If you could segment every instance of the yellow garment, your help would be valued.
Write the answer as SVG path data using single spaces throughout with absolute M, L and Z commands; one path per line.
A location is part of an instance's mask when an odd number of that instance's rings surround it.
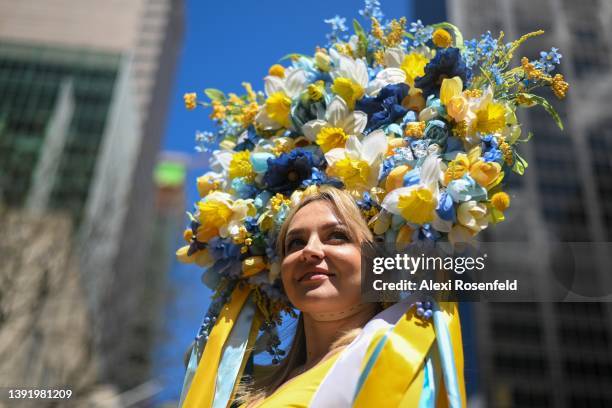
M 323 379 L 342 353 L 338 352 L 316 365 L 312 368 L 282 384 L 274 393 L 258 404 L 253 408 L 275 408 L 279 407 L 296 408 L 304 408 L 308 407 L 311 400 Z M 245 408 L 248 404 L 243 404 L 239 408 Z

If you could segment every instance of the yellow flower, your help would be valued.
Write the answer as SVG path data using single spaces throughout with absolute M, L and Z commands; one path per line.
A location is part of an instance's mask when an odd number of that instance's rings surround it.
M 245 89 L 247 93 L 247 100 L 251 102 L 255 102 L 257 98 L 256 93 L 253 91 L 252 86 L 249 82 L 242 82 L 242 85 Z
M 220 189 L 220 182 L 211 176 L 209 175 L 203 175 L 205 176 L 198 177 L 196 181 L 199 195 L 203 198 L 212 191 Z
M 393 19 L 390 24 L 390 30 L 383 44 L 387 47 L 394 47 L 400 44 L 403 39 L 403 35 L 405 31 L 405 27 L 407 21 L 405 17 L 403 17 L 398 20 Z
M 463 88 L 463 83 L 460 77 L 456 76 L 452 78 L 447 78 L 443 79 L 441 86 L 440 93 L 440 101 L 443 105 L 447 106 L 453 97 L 460 96 Z
M 479 160 L 471 165 L 470 170 L 470 176 L 481 186 L 486 188 L 490 188 L 497 181 L 501 173 L 501 167 L 499 163 L 493 162 L 487 162 Z
M 214 237 L 219 235 L 219 228 L 209 225 L 202 225 L 200 226 L 199 226 L 196 232 L 196 237 L 197 241 L 202 242 L 207 242 Z
M 197 251 L 190 255 L 188 255 L 189 245 L 182 247 L 176 251 L 176 255 L 178 260 L 183 263 L 195 263 L 200 266 L 205 267 L 210 265 L 213 263 L 213 259 L 210 255 L 208 249 L 202 249 Z
M 476 123 L 475 128 L 478 132 L 485 133 L 493 133 L 502 129 L 505 125 L 506 110 L 504 105 L 500 103 L 496 103 L 489 103 L 482 109 L 476 112 Z
M 552 82 L 551 86 L 555 95 L 558 99 L 562 99 L 565 98 L 566 94 L 569 89 L 569 85 L 564 79 L 563 75 L 559 74 L 557 74 L 552 78 Z
M 417 121 L 419 122 L 408 122 L 404 130 L 404 136 L 416 138 L 421 138 L 424 134 L 425 129 L 426 125 L 426 122 L 422 121 Z
M 446 107 L 448 115 L 456 122 L 460 122 L 464 120 L 469 111 L 469 102 L 463 95 L 458 95 L 451 98 L 448 102 Z
M 325 89 L 324 81 L 316 81 L 315 83 L 308 85 L 307 89 L 308 97 L 310 100 L 315 102 L 321 100 L 323 97 Z
M 459 153 L 449 164 L 445 172 L 444 177 L 444 182 L 446 186 L 450 181 L 461 178 L 466 173 L 467 173 L 470 167 L 470 162 L 468 156 L 463 153 Z
M 460 224 L 468 228 L 472 233 L 476 233 L 486 228 L 488 224 L 487 213 L 487 209 L 485 205 L 481 203 L 477 203 L 476 201 L 468 201 L 460 204 L 457 210 L 457 219 Z
M 435 198 L 430 190 L 424 187 L 412 189 L 409 194 L 400 196 L 397 206 L 402 216 L 408 221 L 413 223 L 422 224 L 433 221 L 434 217 L 434 213 L 437 203 Z
M 220 121 L 226 118 L 226 113 L 227 109 L 223 104 L 218 101 L 213 101 L 212 103 L 212 107 L 213 111 L 210 116 L 211 119 Z
M 194 235 L 192 229 L 190 228 L 188 228 L 184 230 L 183 235 L 184 240 L 189 243 L 192 241 Z
M 197 94 L 195 93 L 185 93 L 184 95 L 184 99 L 185 105 L 187 109 L 192 110 L 196 108 L 197 102 Z
M 331 175 L 339 177 L 343 181 L 347 188 L 352 189 L 362 186 L 367 185 L 370 169 L 369 165 L 365 160 L 353 159 L 349 157 L 344 158 L 339 160 L 332 165 L 329 170 Z
M 242 277 L 249 277 L 254 275 L 266 269 L 268 265 L 265 261 L 263 256 L 254 256 L 246 258 L 242 262 Z
M 378 20 L 374 17 L 372 17 L 371 22 L 372 22 L 371 27 L 371 32 L 372 36 L 380 41 L 383 41 L 384 37 L 384 32 Z
M 250 152 L 247 150 L 244 151 L 233 153 L 230 163 L 229 168 L 229 177 L 232 179 L 239 177 L 253 177 L 254 173 L 252 165 L 250 161 Z
M 284 78 L 285 74 L 285 68 L 279 64 L 275 64 L 270 67 L 268 74 L 274 76 L 281 78 Z
M 209 200 L 207 201 L 198 203 L 199 215 L 199 220 L 202 227 L 220 228 L 228 224 L 233 214 L 232 210 L 226 203 L 215 200 Z
M 387 175 L 385 183 L 385 187 L 386 191 L 391 191 L 395 189 L 403 186 L 404 178 L 405 174 L 412 168 L 406 165 L 401 165 L 396 167 Z
M 400 229 L 397 235 L 396 240 L 396 249 L 400 250 L 412 242 L 412 236 L 414 231 L 410 226 L 406 225 L 405 225 L 400 228 Z
M 331 69 L 331 59 L 327 53 L 322 51 L 317 51 L 315 54 L 315 64 L 320 71 L 327 72 Z
M 277 92 L 270 95 L 267 99 L 265 105 L 267 115 L 268 114 L 269 118 L 278 123 L 288 129 L 291 125 L 290 118 L 290 112 L 291 100 L 285 93 L 281 92 Z
M 386 154 L 387 157 L 393 155 L 394 153 L 394 149 L 402 147 L 406 147 L 407 143 L 403 138 L 397 137 L 389 137 L 388 140 L 388 146 Z
M 405 72 L 406 76 L 406 83 L 410 85 L 411 88 L 414 87 L 414 82 L 417 77 L 425 76 L 425 67 L 429 61 L 426 57 L 421 54 L 413 52 L 405 56 L 400 68 Z
M 259 105 L 255 102 L 252 102 L 242 108 L 241 123 L 243 127 L 247 127 L 253 123 L 259 109 Z
M 491 199 L 491 203 L 496 209 L 500 211 L 504 211 L 509 207 L 510 203 L 510 198 L 508 194 L 504 192 L 498 192 L 493 195 Z
M 348 106 L 350 110 L 353 110 L 356 101 L 362 98 L 365 92 L 363 88 L 359 84 L 352 80 L 348 78 L 343 77 L 339 77 L 335 79 L 333 84 L 331 88 L 332 92 L 338 95 L 345 101 Z
M 452 44 L 452 37 L 449 32 L 441 28 L 438 29 L 434 31 L 432 39 L 435 46 L 442 48 L 447 48 L 451 46 Z
M 229 103 L 234 105 L 239 106 L 244 105 L 244 100 L 243 100 L 234 93 L 229 93 Z
M 316 139 L 316 143 L 320 146 L 321 150 L 325 153 L 334 148 L 341 148 L 345 146 L 348 136 L 342 128 L 332 127 L 323 127 L 319 132 Z

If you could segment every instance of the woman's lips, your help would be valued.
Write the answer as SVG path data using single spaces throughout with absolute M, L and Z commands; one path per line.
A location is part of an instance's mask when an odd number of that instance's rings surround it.
M 306 274 L 299 279 L 300 282 L 307 281 L 315 281 L 328 279 L 329 277 L 334 275 L 316 272 L 311 272 Z
M 328 272 L 328 271 L 321 268 L 315 268 L 315 270 L 304 273 L 298 280 L 299 282 L 308 281 L 316 281 L 328 279 L 331 276 L 335 276 L 335 274 L 331 273 Z

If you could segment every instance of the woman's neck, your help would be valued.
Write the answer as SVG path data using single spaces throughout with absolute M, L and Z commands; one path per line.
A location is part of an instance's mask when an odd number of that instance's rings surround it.
M 357 312 L 346 317 L 342 317 L 336 320 L 318 320 L 315 316 L 305 313 L 303 317 L 305 338 L 306 342 L 306 361 L 303 368 L 308 369 L 315 365 L 325 357 L 331 350 L 331 345 L 345 333 L 354 329 L 363 327 L 376 313 L 376 303 L 371 303 L 360 309 Z

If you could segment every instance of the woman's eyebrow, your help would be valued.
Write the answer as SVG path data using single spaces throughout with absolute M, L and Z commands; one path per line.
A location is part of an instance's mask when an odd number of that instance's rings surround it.
M 342 223 L 337 222 L 333 221 L 335 222 L 330 222 L 322 225 L 322 229 L 329 229 L 333 227 L 341 226 L 342 228 L 346 228 L 346 226 Z M 299 234 L 305 231 L 307 229 L 305 228 L 294 228 L 296 229 L 292 229 L 286 234 L 287 238 L 294 235 Z

